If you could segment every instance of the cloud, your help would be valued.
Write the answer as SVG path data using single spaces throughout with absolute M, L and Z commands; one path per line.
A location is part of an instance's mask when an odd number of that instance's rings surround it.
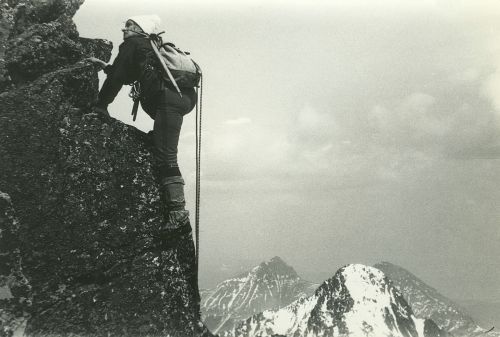
M 467 0 L 458 5 L 450 1 L 427 1 L 420 11 L 403 12 L 408 20 L 389 12 L 368 22 L 363 21 L 363 15 L 337 19 L 331 26 L 323 25 L 336 32 L 332 37 L 325 38 L 294 32 L 287 41 L 300 41 L 304 47 L 291 49 L 296 45 L 267 38 L 267 34 L 257 34 L 259 43 L 272 45 L 278 65 L 271 58 L 253 58 L 254 64 L 274 69 L 263 74 L 270 84 L 276 78 L 286 79 L 285 85 L 265 87 L 256 85 L 252 79 L 263 79 L 252 72 L 243 83 L 266 91 L 244 90 L 244 97 L 231 103 L 238 103 L 238 113 L 251 117 L 223 117 L 218 120 L 219 126 L 206 138 L 208 167 L 205 178 L 215 181 L 245 181 L 252 185 L 258 179 L 269 179 L 274 186 L 304 179 L 320 179 L 327 186 L 353 186 L 400 180 L 426 170 L 440 160 L 498 158 L 498 125 L 493 122 L 497 113 L 491 109 L 490 99 L 500 91 L 500 77 L 491 79 L 490 89 L 481 96 L 481 87 L 486 80 L 487 69 L 494 63 L 489 58 L 486 44 L 488 27 L 479 20 L 483 14 L 476 12 L 471 16 L 466 16 Z M 367 34 L 363 24 L 372 25 L 375 33 Z M 321 22 L 321 17 L 315 17 L 314 29 Z M 407 1 L 400 9 L 414 8 Z M 244 38 L 251 43 L 252 30 Z M 453 14 L 447 15 L 448 7 L 454 7 Z M 312 53 L 318 45 L 322 53 Z M 397 0 L 385 3 L 397 6 Z
M 232 119 L 233 123 L 226 122 L 216 131 L 205 137 L 207 144 L 205 151 L 208 163 L 204 178 L 211 183 L 232 181 L 234 188 L 245 190 L 256 186 L 260 188 L 288 190 L 294 185 L 309 181 L 308 189 L 328 188 L 333 189 L 379 185 L 387 183 L 399 183 L 430 171 L 444 160 L 468 160 L 500 158 L 500 127 L 494 122 L 495 114 L 486 98 L 470 88 L 482 86 L 480 81 L 461 83 L 448 77 L 442 89 L 434 92 L 416 91 L 405 96 L 381 101 L 366 109 L 351 108 L 347 113 L 341 109 L 331 108 L 308 102 L 290 112 L 281 120 L 259 119 L 247 123 L 245 118 Z M 211 186 L 225 188 L 224 184 Z M 234 127 L 243 124 L 244 128 Z
M 399 152 L 416 151 L 439 157 L 460 155 L 463 160 L 467 153 L 470 158 L 500 157 L 500 153 L 496 150 L 500 142 L 500 127 L 494 123 L 495 114 L 481 96 L 475 95 L 465 95 L 459 99 L 444 95 L 438 98 L 422 93 L 414 93 L 399 101 L 394 102 L 389 106 L 376 105 L 369 113 L 369 127 L 374 143 L 381 147 L 397 150 Z M 455 95 L 461 95 L 461 91 L 451 92 Z
M 400 148 L 434 146 L 435 142 L 435 138 L 440 136 L 446 132 L 447 124 L 446 117 L 435 113 L 435 105 L 436 99 L 431 95 L 419 92 L 415 92 L 402 99 L 389 103 L 391 106 L 375 105 L 368 114 L 368 134 L 373 136 L 374 144 L 384 147 Z

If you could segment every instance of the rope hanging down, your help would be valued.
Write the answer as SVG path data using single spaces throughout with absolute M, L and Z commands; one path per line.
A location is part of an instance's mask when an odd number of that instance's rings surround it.
M 196 196 L 195 225 L 196 247 L 196 276 L 198 279 L 199 259 L 199 231 L 200 197 L 200 192 L 201 188 L 200 184 L 201 168 L 201 141 L 202 119 L 202 105 L 203 83 L 203 77 L 201 74 L 200 80 L 199 99 L 196 105 Z

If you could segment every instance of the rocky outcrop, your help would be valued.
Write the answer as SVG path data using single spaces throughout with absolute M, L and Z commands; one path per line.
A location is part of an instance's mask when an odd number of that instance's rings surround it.
M 0 214 L 0 286 L 9 285 L 12 298 L 0 300 L 3 334 L 7 336 L 18 321 L 27 320 L 25 334 L 32 336 L 191 336 L 197 324 L 199 300 L 196 278 L 194 248 L 191 233 L 172 241 L 163 234 L 159 195 L 154 169 L 151 164 L 151 148 L 145 134 L 112 118 L 93 113 L 90 105 L 97 97 L 98 79 L 95 67 L 80 61 L 85 57 L 94 56 L 109 60 L 112 45 L 104 40 L 80 39 L 71 18 L 82 2 L 57 0 L 15 2 L 0 0 L 2 16 L 0 43 L 5 49 L 0 50 L 3 62 L 0 66 L 0 115 L 0 190 L 2 194 Z
M 104 58 L 109 54 L 110 45 L 102 40 L 96 40 L 89 43 L 88 39 L 79 38 L 76 27 L 71 18 L 84 0 L 29 0 L 21 2 L 16 1 L 0 0 L 2 11 L 0 26 L 0 90 L 11 88 L 13 84 L 18 84 L 33 80 L 41 75 L 72 64 L 91 54 Z

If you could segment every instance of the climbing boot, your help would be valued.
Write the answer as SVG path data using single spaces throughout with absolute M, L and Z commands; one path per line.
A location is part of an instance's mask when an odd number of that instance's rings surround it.
M 164 226 L 163 226 L 165 234 L 171 238 L 191 233 L 191 226 L 189 220 L 189 212 L 185 208 L 184 185 L 184 179 L 180 176 L 165 177 L 162 182 L 162 187 L 165 201 L 164 208 Z

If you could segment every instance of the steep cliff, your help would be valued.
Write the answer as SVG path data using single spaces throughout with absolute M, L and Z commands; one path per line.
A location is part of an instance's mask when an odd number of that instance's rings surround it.
M 145 134 L 114 119 L 93 114 L 89 104 L 96 99 L 98 87 L 97 69 L 81 60 L 89 55 L 109 60 L 111 44 L 103 40 L 81 39 L 71 18 L 83 1 L 79 0 L 28 0 L 23 2 L 0 0 L 1 11 L 0 24 L 0 189 L 2 193 L 0 215 L 0 286 L 9 286 L 12 298 L 0 300 L 2 334 L 8 336 L 19 322 L 26 321 L 26 336 L 189 336 L 196 329 L 199 310 L 198 286 L 196 281 L 194 248 L 191 233 L 172 241 L 161 232 L 162 220 L 157 182 L 151 162 L 151 149 Z

